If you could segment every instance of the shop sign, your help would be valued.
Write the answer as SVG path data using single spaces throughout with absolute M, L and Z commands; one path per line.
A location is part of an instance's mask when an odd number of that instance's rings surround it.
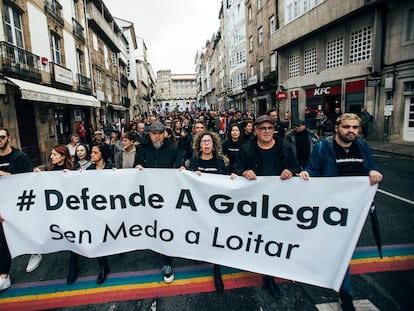
M 277 101 L 278 100 L 283 100 L 287 99 L 287 92 L 283 91 L 278 91 L 276 94 Z
M 53 64 L 53 67 L 54 79 L 56 82 L 68 85 L 73 86 L 73 80 L 72 71 L 68 69 L 57 65 L 58 64 Z

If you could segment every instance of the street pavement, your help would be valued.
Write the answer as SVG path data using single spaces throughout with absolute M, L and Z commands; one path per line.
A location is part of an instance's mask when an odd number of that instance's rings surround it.
M 174 259 L 175 281 L 171 284 L 164 284 L 160 269 L 163 262 L 162 256 L 149 251 L 138 251 L 130 253 L 110 256 L 111 271 L 106 282 L 100 286 L 96 285 L 98 266 L 96 260 L 83 258 L 80 261 L 80 269 L 78 281 L 69 287 L 65 282 L 69 253 L 65 252 L 45 255 L 38 269 L 30 273 L 25 273 L 28 255 L 18 257 L 13 261 L 11 275 L 13 287 L 0 293 L 0 311 L 25 310 L 65 310 L 69 311 L 90 310 L 165 310 L 169 311 L 182 310 L 198 311 L 229 310 L 311 310 L 330 311 L 339 310 L 337 294 L 332 290 L 276 278 L 282 293 L 282 299 L 274 300 L 263 286 L 262 276 L 254 273 L 223 267 L 224 293 L 215 293 L 211 264 L 178 258 Z M 408 244 L 392 245 L 383 245 L 383 259 L 379 258 L 373 239 L 369 222 L 367 222 L 362 233 L 351 263 L 352 280 L 354 289 L 354 302 L 358 311 L 383 310 L 412 310 L 412 295 L 414 291 L 414 246 L 412 237 L 407 237 Z M 395 143 L 379 141 L 367 141 L 375 152 L 385 152 L 391 155 L 414 159 L 414 143 Z

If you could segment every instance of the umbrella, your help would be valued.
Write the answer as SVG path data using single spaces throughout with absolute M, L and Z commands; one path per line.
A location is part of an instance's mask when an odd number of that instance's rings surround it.
M 370 208 L 370 218 L 372 226 L 372 230 L 375 240 L 378 250 L 381 259 L 383 258 L 382 253 L 382 244 L 381 240 L 380 229 L 377 212 L 376 211 L 375 203 L 373 201 Z

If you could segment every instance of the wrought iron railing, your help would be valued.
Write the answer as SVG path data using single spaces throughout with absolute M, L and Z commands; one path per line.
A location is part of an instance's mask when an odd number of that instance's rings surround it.
M 4 41 L 0 43 L 1 70 L 2 74 L 7 74 L 16 77 L 20 77 L 26 80 L 41 81 L 40 57 L 25 50 Z

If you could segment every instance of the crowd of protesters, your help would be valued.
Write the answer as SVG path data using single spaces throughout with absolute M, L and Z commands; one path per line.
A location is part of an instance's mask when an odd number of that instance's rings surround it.
M 196 113 L 175 111 L 163 114 L 152 113 L 139 116 L 128 122 L 123 118 L 118 122 L 114 120 L 100 130 L 92 131 L 86 136 L 83 127 L 78 127 L 80 132 L 71 134 L 67 145 L 56 146 L 52 151 L 52 155 L 62 148 L 66 149 L 60 156 L 68 169 L 136 168 L 141 170 L 147 168 L 178 168 L 193 171 L 198 174 L 211 173 L 228 175 L 233 179 L 240 175 L 249 180 L 255 180 L 257 176 L 279 176 L 283 180 L 298 176 L 308 180 L 309 157 L 312 157 L 316 145 L 321 143 L 317 134 L 307 128 L 307 119 L 291 120 L 289 113 L 280 121 L 277 109 L 270 109 L 267 113 L 256 118 L 252 113 L 237 111 L 203 111 Z M 353 146 L 353 158 L 360 158 L 364 156 L 366 142 L 357 138 L 361 121 L 357 115 L 348 113 L 339 116 L 335 123 L 335 135 L 328 137 L 330 142 L 334 141 L 335 150 L 346 150 L 340 157 L 347 157 L 349 148 Z M 8 274 L 10 267 L 10 254 L 6 253 L 0 277 L 0 291 L 11 286 Z M 171 282 L 175 279 L 172 264 L 173 257 L 164 256 L 164 264 L 162 268 L 165 283 Z M 77 255 L 71 252 L 67 283 L 72 284 L 77 279 Z M 110 270 L 108 258 L 98 258 L 100 268 L 97 283 L 102 284 Z M 280 298 L 280 290 L 271 276 L 264 276 L 263 280 L 273 298 Z M 214 265 L 213 275 L 217 292 L 224 289 L 219 265 Z M 20 173 L 13 170 L 12 158 L 3 158 L 0 153 L 0 161 L 5 161 L 6 173 Z M 347 305 L 342 306 L 344 310 L 353 310 L 351 291 L 340 297 L 347 300 Z M 30 271 L 36 269 L 42 259 L 41 255 L 36 255 L 37 262 L 31 266 Z M 364 175 L 371 174 L 371 170 L 378 171 L 373 165 L 368 172 L 360 167 L 359 173 Z M 0 129 L 2 139 L 8 138 L 10 133 L 5 129 Z M 7 152 L 13 151 L 14 155 L 17 151 L 6 144 L 1 151 L 7 147 Z M 103 164 L 96 161 L 97 154 L 101 154 Z M 31 171 L 30 162 L 21 172 Z M 0 243 L 6 245 L 2 229 Z M 343 120 L 353 125 L 341 127 Z M 349 167 L 340 167 L 342 174 Z M 20 155 L 21 161 L 28 158 Z M 324 128 L 317 128 L 323 134 Z M 351 145 L 355 139 L 359 143 Z M 7 250 L 7 247 L 1 247 L 0 250 Z M 55 160 L 51 157 L 51 163 Z

